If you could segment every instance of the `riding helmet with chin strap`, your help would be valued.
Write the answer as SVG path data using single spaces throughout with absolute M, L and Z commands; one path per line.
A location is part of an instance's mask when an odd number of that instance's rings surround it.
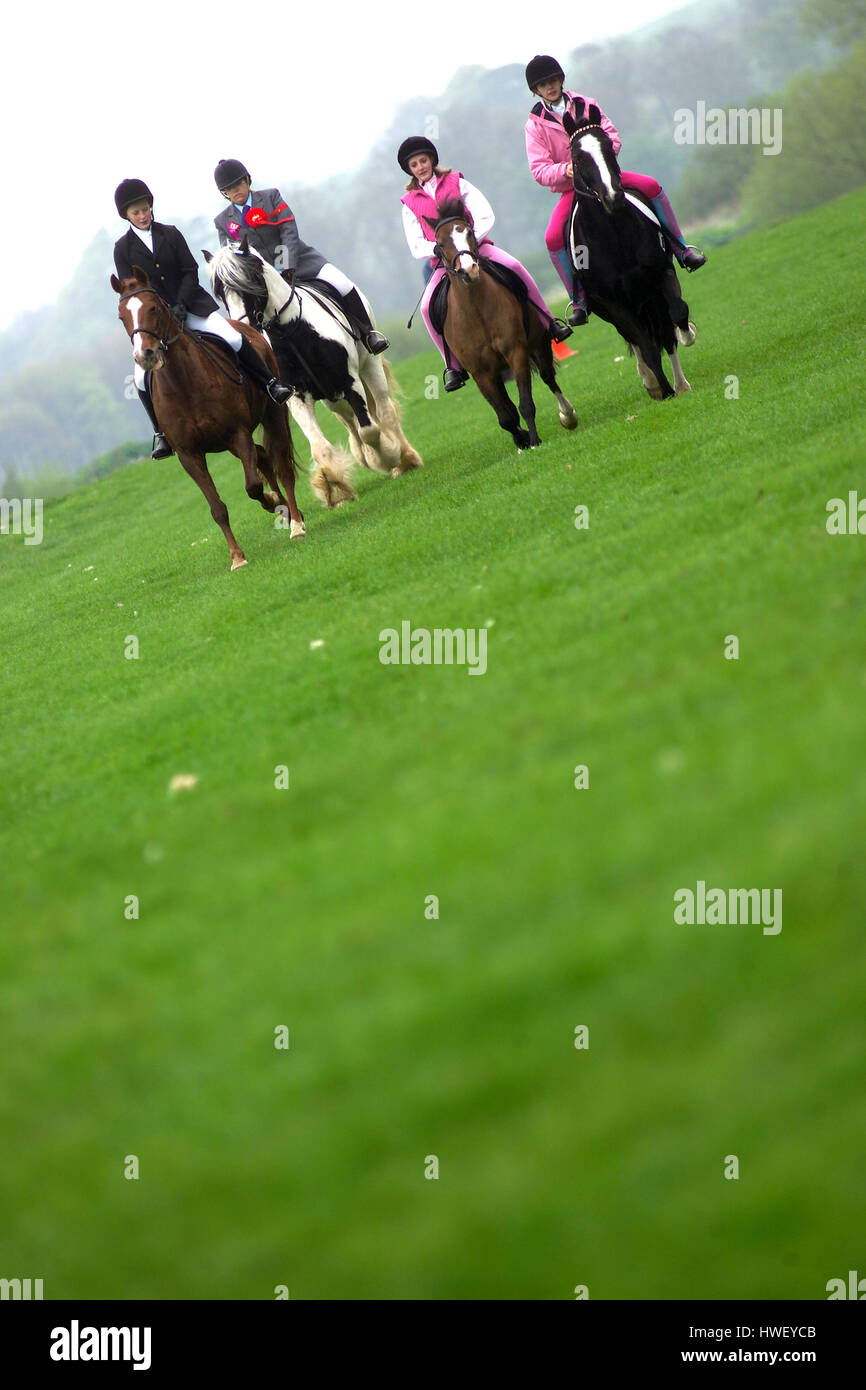
M 408 165 L 410 158 L 420 154 L 427 154 L 431 158 L 434 168 L 438 165 L 439 159 L 438 152 L 435 145 L 425 136 L 410 136 L 401 143 L 397 153 L 397 161 L 400 168 L 406 173 L 410 173 Z
M 234 159 L 221 159 L 213 172 L 218 191 L 223 192 L 244 178 L 251 180 L 251 176 L 245 165 L 241 161 Z
M 555 78 L 557 78 L 564 83 L 565 75 L 561 66 L 556 59 L 549 55 L 535 55 L 528 64 L 525 70 L 526 81 L 530 91 L 534 92 L 539 83 Z
M 127 209 L 131 204 L 147 198 L 153 205 L 153 194 L 147 185 L 140 179 L 125 179 L 120 183 L 115 191 L 115 204 L 119 215 L 125 219 Z

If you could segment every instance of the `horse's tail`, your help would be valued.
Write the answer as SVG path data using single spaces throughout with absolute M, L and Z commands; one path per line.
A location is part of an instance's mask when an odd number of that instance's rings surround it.
M 353 465 L 351 460 L 339 450 L 331 448 L 327 462 L 320 462 L 312 475 L 311 484 L 313 491 L 329 509 L 349 500 L 355 500 L 357 495 L 352 487 L 350 478 Z
M 398 403 L 398 398 L 404 396 L 405 392 L 392 372 L 390 364 L 382 357 L 382 363 L 389 393 L 391 397 L 399 417 L 400 413 Z

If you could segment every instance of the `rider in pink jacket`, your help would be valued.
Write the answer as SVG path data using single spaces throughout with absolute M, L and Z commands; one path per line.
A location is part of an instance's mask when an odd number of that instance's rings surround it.
M 559 63 L 548 55 L 536 55 L 526 67 L 526 80 L 531 92 L 541 98 L 532 109 L 525 126 L 526 153 L 533 179 L 559 196 L 547 228 L 545 240 L 552 263 L 569 294 L 574 293 L 568 321 L 576 325 L 585 324 L 588 317 L 584 292 L 576 275 L 573 279 L 565 247 L 566 228 L 573 198 L 573 179 L 569 138 L 561 122 L 566 108 L 575 116 L 575 101 L 582 101 L 586 108 L 594 100 L 564 88 L 564 73 Z M 623 187 L 638 192 L 648 200 L 655 211 L 675 258 L 686 271 L 694 271 L 705 263 L 706 257 L 697 249 L 686 244 L 670 201 L 658 181 L 647 175 L 621 170 Z M 615 155 L 619 153 L 621 141 L 613 122 L 602 112 L 601 125 L 611 139 Z
M 489 235 L 495 220 L 493 211 L 483 194 L 457 171 L 441 167 L 436 146 L 426 136 L 412 136 L 403 141 L 397 153 L 397 163 L 410 177 L 402 198 L 404 231 L 410 251 L 415 258 L 429 262 L 432 272 L 420 305 L 421 313 L 431 338 L 445 361 L 444 384 L 446 392 L 458 390 L 469 377 L 431 321 L 431 301 L 446 272 L 438 258 L 435 234 L 427 219 L 436 219 L 440 207 L 457 197 L 462 201 L 477 240 L 479 256 L 507 267 L 523 282 L 530 303 L 556 343 L 571 335 L 571 328 L 552 316 L 535 281 L 523 265 L 500 247 L 494 245 Z

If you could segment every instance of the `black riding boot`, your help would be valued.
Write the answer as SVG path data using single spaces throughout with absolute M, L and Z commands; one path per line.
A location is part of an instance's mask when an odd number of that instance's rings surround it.
M 139 397 L 153 428 L 153 436 L 151 459 L 158 460 L 172 456 L 174 452 L 162 431 L 156 418 L 155 411 L 149 393 L 145 390 L 138 390 Z
M 280 383 L 278 379 L 272 376 L 266 364 L 246 337 L 242 335 L 242 344 L 236 355 L 240 366 L 247 375 L 265 390 L 272 400 L 279 404 L 283 403 L 291 396 L 291 391 Z
M 366 348 L 371 354 L 376 355 L 386 350 L 390 344 L 386 337 L 373 327 L 368 314 L 362 302 L 358 290 L 354 288 L 347 293 L 341 296 L 345 308 L 350 317 L 355 320 L 362 336 Z

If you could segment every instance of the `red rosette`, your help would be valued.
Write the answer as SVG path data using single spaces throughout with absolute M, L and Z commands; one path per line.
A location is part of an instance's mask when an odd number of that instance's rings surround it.
M 261 207 L 250 207 L 244 211 L 244 222 L 247 227 L 256 227 L 260 226 L 268 221 L 267 213 Z

